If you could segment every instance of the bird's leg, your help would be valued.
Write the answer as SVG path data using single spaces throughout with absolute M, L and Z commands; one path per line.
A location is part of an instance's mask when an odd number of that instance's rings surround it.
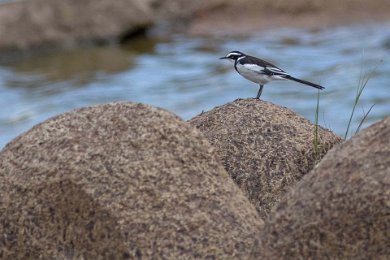
M 257 94 L 256 99 L 259 99 L 262 93 L 262 92 L 264 85 L 261 85 L 260 83 L 260 87 Z

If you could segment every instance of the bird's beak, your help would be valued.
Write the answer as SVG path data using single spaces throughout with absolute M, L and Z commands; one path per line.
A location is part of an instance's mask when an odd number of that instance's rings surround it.
M 229 59 L 226 57 L 220 57 L 222 58 L 218 58 L 221 59 Z

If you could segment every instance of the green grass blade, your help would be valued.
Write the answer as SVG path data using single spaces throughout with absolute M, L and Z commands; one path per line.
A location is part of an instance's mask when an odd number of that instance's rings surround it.
M 320 147 L 318 135 L 318 130 L 319 112 L 320 95 L 320 91 L 318 91 L 317 95 L 317 99 L 315 115 L 315 119 L 314 136 L 313 142 L 314 154 L 314 158 L 316 162 L 319 160 L 320 152 Z
M 359 83 L 352 110 L 349 119 L 346 131 L 344 137 L 344 139 L 347 139 L 348 135 L 354 115 L 357 105 L 358 104 L 363 91 L 367 85 L 368 81 L 372 78 L 376 70 L 382 61 L 380 61 L 377 66 L 368 73 L 366 77 L 360 77 L 359 79 Z M 360 129 L 361 125 L 364 123 L 360 121 L 358 129 Z M 365 120 L 368 115 L 368 113 L 364 118 L 363 116 L 363 120 Z M 371 107 L 369 111 L 371 111 L 372 108 Z
M 355 135 L 360 131 L 361 127 L 366 119 L 368 115 L 371 111 L 372 109 L 375 105 L 374 103 L 369 109 L 367 112 L 368 113 L 365 113 L 357 128 L 355 132 Z

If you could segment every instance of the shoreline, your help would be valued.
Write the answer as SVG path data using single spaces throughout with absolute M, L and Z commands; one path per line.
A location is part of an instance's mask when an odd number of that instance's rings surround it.
M 326 29 L 332 27 L 345 26 L 372 23 L 385 23 L 390 22 L 390 4 L 386 4 L 384 9 L 372 9 L 357 8 L 346 11 L 345 9 L 324 9 L 294 13 L 278 11 L 264 12 L 264 10 L 244 10 L 234 14 L 234 6 L 230 6 L 217 10 L 211 10 L 198 15 L 192 19 L 184 33 L 193 36 L 247 36 L 257 32 L 281 27 L 309 29 L 310 30 L 317 30 Z

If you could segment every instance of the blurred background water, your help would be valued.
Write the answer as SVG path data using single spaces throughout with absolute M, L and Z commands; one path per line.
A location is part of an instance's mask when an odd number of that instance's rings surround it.
M 121 46 L 95 47 L 61 51 L 42 56 L 0 65 L 0 148 L 17 136 L 34 125 L 55 115 L 81 107 L 116 101 L 129 101 L 140 102 L 164 108 L 177 114 L 186 120 L 202 112 L 239 98 L 255 97 L 259 86 L 244 79 L 235 72 L 231 63 L 217 59 L 232 50 L 238 50 L 262 58 L 271 62 L 297 77 L 321 84 L 327 88 L 321 93 L 319 123 L 343 136 L 345 132 L 360 80 L 370 74 L 370 79 L 358 105 L 352 131 L 356 128 L 364 112 L 375 104 L 363 127 L 390 115 L 390 63 L 388 59 L 390 51 L 390 24 L 379 24 L 346 26 L 321 30 L 285 29 L 265 31 L 247 38 L 209 37 L 204 38 L 175 35 L 169 38 L 138 38 Z M 263 92 L 262 99 L 290 108 L 310 120 L 314 122 L 317 90 L 297 83 L 285 81 L 274 82 L 266 85 Z

